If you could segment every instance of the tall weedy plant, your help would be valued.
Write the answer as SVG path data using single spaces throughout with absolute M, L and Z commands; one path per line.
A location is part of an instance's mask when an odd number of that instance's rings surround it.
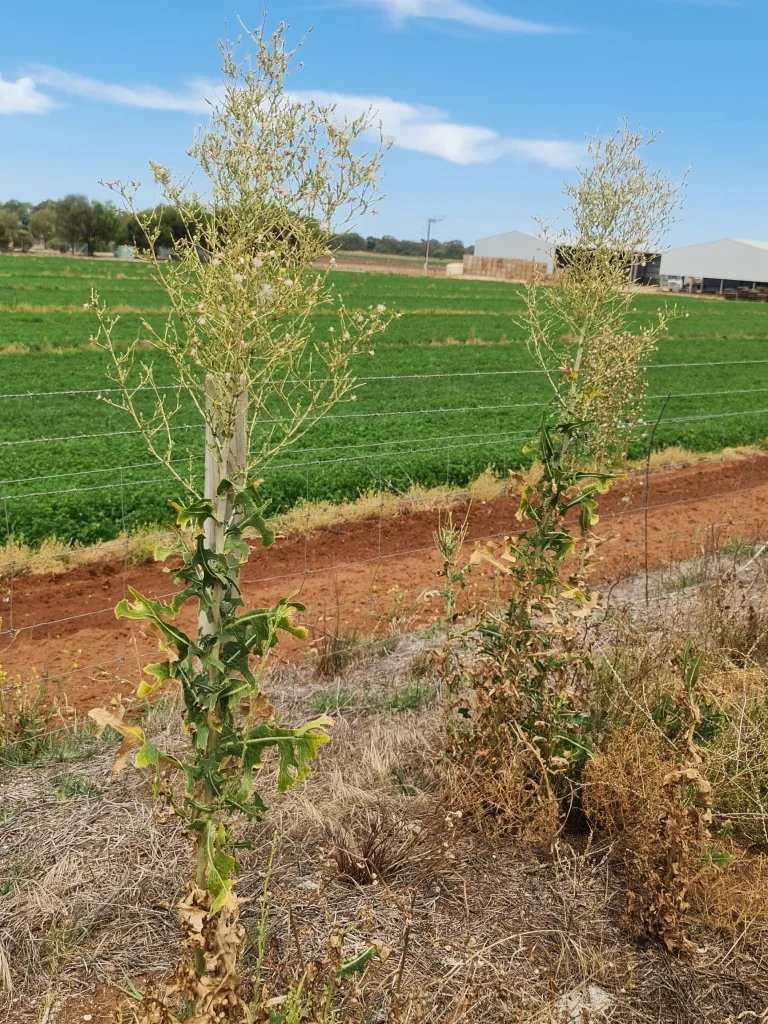
M 626 119 L 618 130 L 605 137 L 595 137 L 588 143 L 588 164 L 564 190 L 563 227 L 556 233 L 551 226 L 541 225 L 543 244 L 557 249 L 561 262 L 553 287 L 542 287 L 536 279 L 526 290 L 526 312 L 524 318 L 529 348 L 548 378 L 553 392 L 553 409 L 548 422 L 579 424 L 580 443 L 568 442 L 564 455 L 567 461 L 602 471 L 613 470 L 624 461 L 630 436 L 636 424 L 647 391 L 643 367 L 675 312 L 659 307 L 655 316 L 640 316 L 634 309 L 636 290 L 632 286 L 637 275 L 662 248 L 664 238 L 681 207 L 685 184 L 673 183 L 667 174 L 651 169 L 644 152 L 658 140 L 658 133 L 647 134 L 631 129 Z
M 355 399 L 351 360 L 360 345 L 386 326 L 385 308 L 350 315 L 315 261 L 328 252 L 329 238 L 375 204 L 383 144 L 367 155 L 356 155 L 356 145 L 372 127 L 369 115 L 350 120 L 338 117 L 334 107 L 299 101 L 285 87 L 291 61 L 282 24 L 270 38 L 259 31 L 249 35 L 256 54 L 242 61 L 229 43 L 222 44 L 223 80 L 211 102 L 211 116 L 190 150 L 196 168 L 181 179 L 153 163 L 153 180 L 186 229 L 169 262 L 161 264 L 155 255 L 162 212 L 138 213 L 135 184 L 111 183 L 138 220 L 145 242 L 141 255 L 168 296 L 171 312 L 160 330 L 143 321 L 143 336 L 125 349 L 114 338 L 116 319 L 93 294 L 100 325 L 97 341 L 109 354 L 118 399 L 104 398 L 131 416 L 148 449 L 174 479 L 182 497 L 173 503 L 175 542 L 156 557 L 177 559 L 173 572 L 179 591 L 169 604 L 132 592 L 133 600 L 119 603 L 116 616 L 146 621 L 161 641 L 162 659 L 149 667 L 137 694 L 145 698 L 169 679 L 181 686 L 188 747 L 178 755 L 162 753 L 149 742 L 141 729 L 102 709 L 91 713 L 101 727 L 112 726 L 124 736 L 117 767 L 134 746 L 137 765 L 155 767 L 156 786 L 195 837 L 195 882 L 181 909 L 190 956 L 172 989 L 201 1022 L 245 1011 L 234 972 L 243 937 L 232 887 L 238 872 L 238 821 L 258 818 L 266 808 L 254 782 L 265 752 L 272 749 L 277 761 L 276 789 L 281 792 L 305 776 L 330 723 L 324 716 L 296 728 L 283 728 L 262 689 L 267 659 L 282 632 L 304 637 L 293 616 L 303 608 L 289 597 L 268 608 L 245 609 L 240 583 L 240 570 L 251 554 L 245 531 L 256 531 L 265 547 L 273 542 L 257 475 L 337 402 Z M 191 407 L 206 427 L 204 487 L 194 472 L 195 451 L 178 445 L 177 419 Z M 190 601 L 198 612 L 197 632 L 185 633 L 174 620 Z M 335 313 L 331 326 L 320 335 L 312 317 L 317 312 Z M 184 780 L 182 796 L 171 780 L 175 772 Z M 162 356 L 160 371 L 144 349 Z
M 648 167 L 643 152 L 657 137 L 631 130 L 626 121 L 616 133 L 589 143 L 589 164 L 565 190 L 567 227 L 560 250 L 563 264 L 550 288 L 534 282 L 527 291 L 525 322 L 530 350 L 552 385 L 553 400 L 529 449 L 540 467 L 538 480 L 524 487 L 518 517 L 524 529 L 501 555 L 481 550 L 472 557 L 475 562 L 489 558 L 510 584 L 511 596 L 503 613 L 482 626 L 483 654 L 472 673 L 470 700 L 461 666 L 454 679 L 453 749 L 471 783 L 470 798 L 476 802 L 479 785 L 482 806 L 531 838 L 551 838 L 559 829 L 562 816 L 578 805 L 578 787 L 595 738 L 588 655 L 579 633 L 579 623 L 601 604 L 599 594 L 588 587 L 588 566 L 595 549 L 598 500 L 623 462 L 645 398 L 644 365 L 672 315 L 662 308 L 650 321 L 634 319 L 632 280 L 636 268 L 660 250 L 663 237 L 681 203 L 681 187 Z M 545 230 L 547 243 L 557 241 Z

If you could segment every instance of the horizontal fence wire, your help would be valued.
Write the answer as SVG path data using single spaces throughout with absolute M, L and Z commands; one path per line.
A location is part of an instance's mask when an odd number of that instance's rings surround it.
M 429 407 L 414 409 L 361 412 L 346 412 L 339 414 L 326 415 L 311 423 L 322 422 L 345 421 L 438 415 L 458 415 L 467 413 L 542 408 L 549 406 L 550 402 L 541 401 L 537 402 L 508 403 L 485 405 Z M 107 431 L 0 441 L 0 449 L 5 449 L 33 445 L 100 439 L 115 437 L 141 436 L 143 432 L 137 428 L 129 430 Z M 765 394 L 768 388 L 750 388 L 746 389 L 728 389 L 699 392 L 682 392 L 647 395 L 645 401 L 661 401 L 710 397 L 744 396 L 750 394 Z M 148 427 L 146 433 L 153 435 L 204 429 L 204 424 L 200 422 L 191 424 L 170 424 L 159 427 Z M 709 417 L 757 414 L 765 414 L 768 410 L 760 409 L 713 414 Z M 665 419 L 663 423 L 684 422 L 680 419 Z M 399 443 L 393 439 L 392 443 Z
M 290 450 L 295 454 L 304 454 L 340 450 L 352 450 L 366 448 L 381 448 L 387 445 L 399 445 L 421 443 L 434 440 L 450 440 L 482 437 L 488 439 L 496 437 L 509 437 L 509 431 L 500 431 L 450 435 L 443 434 L 432 436 L 359 443 L 322 446 Z M 81 470 L 70 472 L 3 480 L 6 485 L 35 482 L 52 479 L 61 479 L 70 477 L 125 472 L 150 467 L 163 468 L 165 464 L 156 460 L 138 464 Z M 170 461 L 172 465 L 189 464 L 190 457 Z M 200 461 L 204 459 L 204 455 L 192 456 L 192 461 Z M 389 452 L 388 455 L 409 454 L 408 449 L 404 452 Z
M 290 572 L 242 579 L 243 586 L 271 583 L 316 576 L 325 573 L 335 573 L 381 562 L 394 560 L 432 552 L 436 549 L 433 544 L 388 553 L 373 555 L 363 559 L 334 563 L 313 568 L 306 567 Z M 727 492 L 717 492 L 713 494 L 676 499 L 672 501 L 645 504 L 612 513 L 604 513 L 605 519 L 609 516 L 623 519 L 646 513 L 646 509 L 652 512 L 696 503 L 716 501 L 734 494 L 748 492 L 754 489 L 753 483 L 740 488 L 729 488 Z M 0 631 L 0 636 L 15 636 L 25 632 L 56 626 L 90 617 L 97 617 L 114 612 L 114 606 L 110 606 L 56 619 L 26 625 Z M 504 536 L 503 530 L 470 539 L 470 543 L 480 543 Z M 156 596 L 161 600 L 169 600 L 176 591 L 171 591 Z M 370 521 L 374 526 L 378 520 L 374 516 Z M 766 520 L 768 526 L 768 514 Z
M 427 448 L 415 448 L 384 453 L 389 457 L 440 452 L 462 448 L 485 447 L 506 440 L 530 437 L 533 428 L 506 433 L 474 435 L 451 435 L 457 437 L 484 437 L 483 441 L 466 445 L 444 445 Z M 5 501 L 37 497 L 47 497 L 78 492 L 116 489 L 122 487 L 131 488 L 157 485 L 158 479 L 129 481 L 124 484 L 108 484 L 60 490 L 50 490 L 18 494 L 6 494 Z M 366 455 L 348 456 L 325 460 L 299 460 L 288 462 L 275 462 L 263 467 L 261 473 L 272 473 L 318 466 L 325 466 L 379 458 L 379 452 Z M 768 415 L 768 409 L 748 409 L 665 418 L 661 426 L 719 420 L 740 417 Z M 405 440 L 393 440 L 356 445 L 343 445 L 297 450 L 296 454 L 313 451 L 327 451 L 341 448 L 348 450 L 360 447 L 376 447 L 412 443 Z M 115 472 L 127 469 L 155 465 L 162 470 L 164 463 L 158 462 L 141 464 L 137 467 L 115 467 L 111 469 L 86 470 L 60 476 Z M 482 411 L 497 409 L 520 408 L 525 406 L 478 406 L 453 410 L 453 412 Z M 39 480 L 60 478 L 56 473 L 48 476 L 22 478 L 0 481 L 8 485 Z M 76 437 L 47 439 L 48 441 L 81 439 L 85 437 L 101 437 L 110 435 L 95 434 Z M 173 464 L 189 463 L 189 458 L 173 460 Z M 451 410 L 420 410 L 419 413 L 446 412 Z M 26 441 L 0 443 L 0 445 L 26 444 Z M 647 421 L 640 421 L 635 429 L 647 426 Z M 424 440 L 441 439 L 441 435 L 434 438 L 412 439 L 418 441 Z M 370 414 L 374 416 L 398 415 L 393 414 Z M 534 403 L 539 407 L 547 403 Z M 43 439 L 38 439 L 38 443 L 43 443 Z M 173 429 L 192 429 L 186 427 Z
M 356 377 L 355 382 L 368 383 L 383 381 L 430 380 L 448 378 L 483 377 L 529 375 L 545 375 L 546 371 L 539 368 L 520 368 L 504 370 L 462 371 L 452 372 L 364 376 Z M 756 359 L 646 364 L 642 368 L 647 371 L 684 368 L 707 368 L 729 366 L 768 365 L 768 359 Z M 0 393 L 0 399 L 41 398 L 122 393 L 122 388 L 96 388 L 92 389 L 74 389 L 55 391 Z M 149 393 L 159 390 L 180 390 L 182 385 L 159 385 L 153 388 L 144 388 Z M 298 379 L 287 378 L 283 383 L 306 383 Z
M 380 651 L 388 641 L 398 641 L 404 635 L 396 632 L 390 632 L 380 636 L 375 636 L 344 646 L 345 657 L 354 655 Z M 685 596 L 686 592 L 698 587 L 699 583 L 694 583 L 685 588 L 670 587 L 667 591 L 650 597 L 650 604 L 673 603 Z M 89 670 L 104 670 L 106 666 L 124 665 L 126 658 L 124 657 L 77 667 L 55 674 L 60 681 L 69 676 Z M 6 742 L 2 746 L 9 749 L 45 737 L 52 737 L 71 730 L 75 723 L 68 723 L 55 730 L 47 730 L 17 741 Z M 331 619 L 339 620 L 338 612 L 345 609 L 359 607 L 359 602 L 336 602 L 331 606 L 334 616 L 319 615 L 315 623 L 315 629 L 320 618 L 326 622 Z M 324 628 L 321 635 L 315 637 L 309 641 L 309 648 L 316 649 L 327 638 L 335 635 Z M 15 683 L 0 688 L 0 693 L 7 692 L 18 688 L 19 684 Z M 476 542 L 500 538 L 500 533 L 481 538 L 475 538 Z M 756 555 L 749 551 L 748 566 L 763 552 L 764 547 Z M 153 652 L 148 650 L 144 652 L 135 652 L 138 658 L 151 657 Z M 317 679 L 317 689 L 322 690 L 323 683 L 322 676 Z M 632 545 L 639 547 L 643 545 L 643 540 L 636 540 Z M 164 600 L 172 597 L 172 591 L 160 597 Z M 383 622 L 387 617 L 383 610 L 378 615 Z M 749 520 L 738 520 L 728 524 L 732 526 Z M 317 655 L 322 657 L 322 651 L 317 649 Z M 417 601 L 424 596 L 426 592 L 422 592 Z M 2 747 L 0 747 L 0 762 L 2 759 Z M 712 524 L 707 529 L 715 529 Z M 644 511 L 643 508 L 631 511 Z

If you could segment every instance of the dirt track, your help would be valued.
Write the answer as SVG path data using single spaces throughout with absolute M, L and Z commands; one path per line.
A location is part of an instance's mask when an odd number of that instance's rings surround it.
M 243 576 L 246 602 L 259 607 L 295 590 L 308 608 L 304 621 L 315 639 L 339 622 L 356 626 L 363 635 L 386 629 L 389 617 L 403 630 L 439 617 L 441 603 L 428 593 L 435 587 L 438 562 L 432 539 L 438 512 L 419 510 L 385 519 L 350 522 L 305 536 L 295 535 L 279 540 L 270 551 L 255 550 Z M 116 692 L 129 693 L 138 678 L 141 662 L 157 648 L 137 624 L 115 620 L 113 608 L 130 586 L 150 596 L 166 595 L 173 589 L 171 580 L 156 563 L 124 567 L 123 562 L 109 562 L 58 573 L 0 581 L 2 626 L 0 660 L 11 680 L 32 678 L 35 672 L 62 679 L 71 705 L 84 711 Z M 701 463 L 680 469 L 650 475 L 648 525 L 649 566 L 653 568 L 692 556 L 735 537 L 746 540 L 768 535 L 768 454 L 730 461 Z M 601 548 L 597 576 L 607 583 L 644 567 L 645 503 L 643 479 L 617 484 L 603 500 L 599 534 L 611 539 Z M 512 495 L 472 506 L 468 542 L 500 537 L 515 531 L 516 497 Z M 466 599 L 481 602 L 494 583 L 488 574 L 474 573 Z M 304 645 L 281 643 L 280 656 L 289 660 L 303 655 Z

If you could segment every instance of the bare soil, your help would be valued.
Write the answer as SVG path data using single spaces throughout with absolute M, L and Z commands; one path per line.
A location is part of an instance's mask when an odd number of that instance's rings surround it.
M 362 637 L 404 631 L 438 620 L 442 609 L 435 592 L 439 563 L 432 539 L 439 513 L 433 507 L 385 518 L 345 523 L 307 535 L 282 536 L 270 550 L 255 550 L 244 574 L 244 597 L 250 606 L 263 606 L 291 592 L 308 607 L 303 619 L 314 642 L 342 626 L 358 630 Z M 117 692 L 131 692 L 146 656 L 155 653 L 156 645 L 138 625 L 114 618 L 114 605 L 133 588 L 155 598 L 173 593 L 173 581 L 162 565 L 150 563 L 134 566 L 112 561 L 50 574 L 0 580 L 0 663 L 11 680 L 27 681 L 38 674 L 61 680 L 71 707 L 84 712 Z M 694 557 L 736 538 L 749 541 L 768 535 L 768 453 L 738 459 L 700 463 L 649 475 L 646 525 L 645 481 L 641 476 L 617 483 L 602 500 L 599 532 L 607 540 L 600 550 L 597 575 L 607 586 L 644 568 L 646 543 L 649 569 Z M 516 533 L 517 496 L 510 493 L 495 500 L 475 503 L 469 510 L 468 546 Z M 463 598 L 465 607 L 492 599 L 497 583 L 489 572 L 474 571 Z M 284 641 L 279 656 L 288 661 L 306 656 L 306 645 Z M 180 625 L 192 625 L 181 613 Z

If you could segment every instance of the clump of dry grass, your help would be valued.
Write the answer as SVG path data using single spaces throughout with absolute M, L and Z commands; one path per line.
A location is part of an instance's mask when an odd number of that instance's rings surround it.
M 336 823 L 329 828 L 330 859 L 341 877 L 359 885 L 389 884 L 407 879 L 420 878 L 439 870 L 446 858 L 450 859 L 454 857 L 444 836 L 451 832 L 447 826 L 452 822 L 433 808 L 419 820 L 409 819 L 393 811 L 392 807 L 381 806 L 362 809 L 361 813 L 351 816 L 344 824 Z
M 359 662 L 366 655 L 362 636 L 355 626 L 340 626 L 330 632 L 325 633 L 315 645 L 316 653 L 314 664 L 317 675 L 324 678 L 335 678 L 355 662 Z
M 561 806 L 546 782 L 546 774 L 535 751 L 510 741 L 496 749 L 492 764 L 480 758 L 474 763 L 444 764 L 441 776 L 443 788 L 451 807 L 458 810 L 471 826 L 490 836 L 511 835 L 524 844 L 544 849 L 550 849 L 563 827 Z
M 0 910 L 3 926 L 0 938 L 0 958 L 8 967 L 2 1001 L 30 1006 L 47 981 L 87 975 L 118 980 L 123 971 L 132 976 L 163 972 L 171 965 L 177 940 L 175 917 L 171 908 L 188 854 L 182 831 L 176 824 L 159 820 L 145 803 L 129 794 L 113 792 L 100 799 L 45 800 L 20 806 L 0 824 L 1 871 Z M 101 759 L 101 773 L 107 768 L 107 760 Z M 3 802 L 12 798 L 7 786 Z
M 81 566 L 126 559 L 135 565 L 151 560 L 157 545 L 168 538 L 161 530 L 153 529 L 120 536 L 115 540 L 93 545 L 63 542 L 54 536 L 45 540 L 39 546 L 34 547 L 12 538 L 0 547 L 0 579 L 7 576 L 40 575 L 59 573 Z

